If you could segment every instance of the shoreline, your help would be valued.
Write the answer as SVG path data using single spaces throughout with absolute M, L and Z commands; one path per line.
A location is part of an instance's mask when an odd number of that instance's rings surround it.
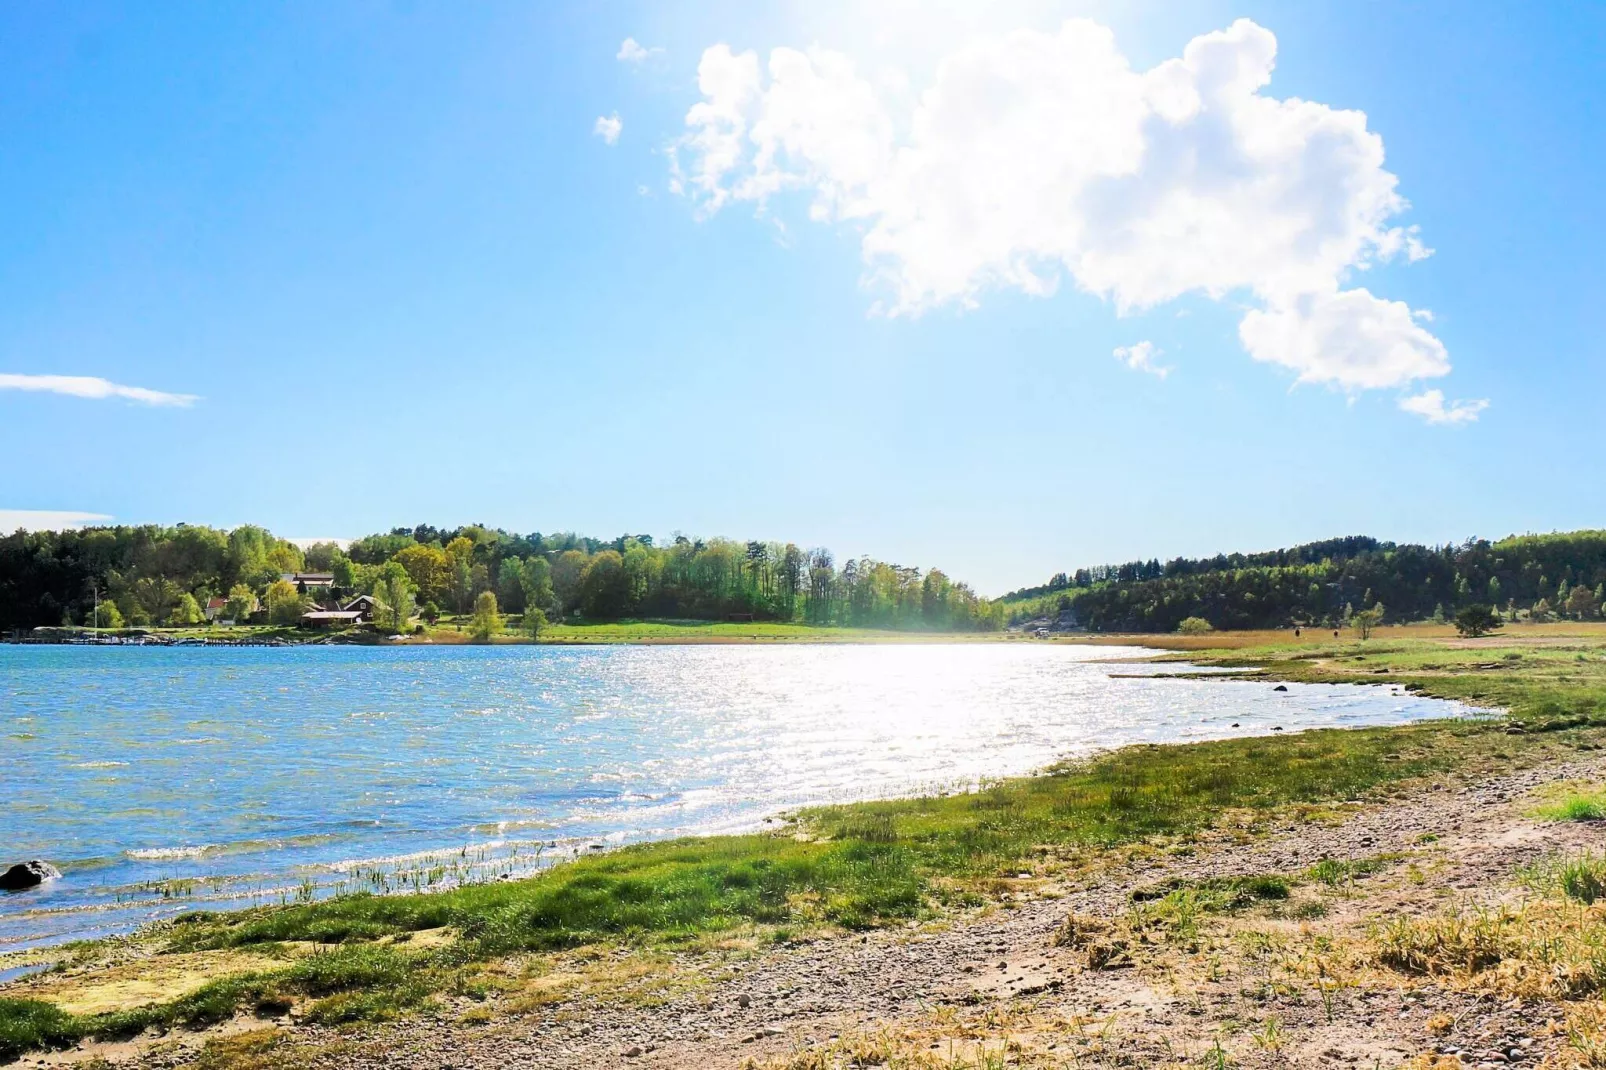
M 1042 638 L 1023 631 L 916 631 L 768 622 L 744 623 L 665 619 L 550 625 L 538 641 L 513 632 L 499 632 L 490 643 L 476 643 L 463 631 L 442 625 L 392 641 L 375 631 L 319 633 L 283 628 L 261 628 L 239 637 L 228 634 L 236 629 L 198 628 L 171 630 L 129 628 L 102 638 L 122 638 L 117 642 L 61 637 L 0 637 L 0 646 L 123 646 L 172 648 L 354 646 L 400 648 L 447 646 L 513 647 L 651 645 L 758 645 L 915 644 L 1019 643 L 1047 646 L 1138 646 L 1164 653 L 1217 652 L 1241 649 L 1318 650 L 1352 643 L 1351 634 L 1305 629 L 1298 638 L 1288 629 L 1198 634 L 1058 632 Z M 1478 640 L 1460 640 L 1453 626 L 1423 621 L 1377 627 L 1370 642 L 1377 644 L 1418 639 L 1499 646 L 1498 639 L 1519 640 L 1606 642 L 1606 622 L 1512 623 L 1496 634 Z
M 1059 827 L 1062 833 L 1072 833 L 1064 848 L 1055 848 L 1050 858 L 1029 852 L 1018 861 L 1013 861 L 1015 848 L 1004 849 L 997 864 L 1006 870 L 1019 865 L 1023 874 L 1031 873 L 1030 882 L 1051 882 L 1064 886 L 1051 897 L 1044 897 L 1044 903 L 1068 894 L 1083 894 L 1067 890 L 1079 883 L 1074 874 L 1092 866 L 1089 889 L 1094 890 L 1102 884 L 1099 875 L 1107 864 L 1096 861 L 1113 850 L 1117 857 L 1129 856 L 1132 851 L 1148 852 L 1169 842 L 1179 848 L 1193 843 L 1190 854 L 1216 849 L 1224 820 L 1229 828 L 1239 820 L 1250 820 L 1245 829 L 1252 842 L 1260 842 L 1268 835 L 1275 837 L 1279 822 L 1285 822 L 1302 807 L 1327 807 L 1340 829 L 1364 813 L 1387 812 L 1388 807 L 1379 808 L 1381 800 L 1403 791 L 1409 799 L 1426 799 L 1430 808 L 1439 798 L 1430 791 L 1432 778 L 1459 777 L 1467 784 L 1480 783 L 1486 769 L 1492 775 L 1503 766 L 1509 769 L 1514 761 L 1518 768 L 1563 769 L 1570 757 L 1599 748 L 1606 739 L 1606 718 L 1597 715 L 1606 708 L 1601 699 L 1606 693 L 1606 671 L 1601 668 L 1603 645 L 1586 636 L 1577 639 L 1579 647 L 1536 644 L 1530 641 L 1540 636 L 1518 634 L 1493 637 L 1470 649 L 1457 647 L 1442 641 L 1412 641 L 1380 635 L 1367 644 L 1348 643 L 1329 644 L 1312 649 L 1281 647 L 1255 649 L 1224 644 L 1213 653 L 1197 651 L 1172 651 L 1170 657 L 1175 660 L 1187 660 L 1229 669 L 1257 668 L 1257 678 L 1265 680 L 1282 679 L 1310 682 L 1399 683 L 1419 693 L 1460 700 L 1484 708 L 1503 705 L 1515 712 L 1511 727 L 1499 727 L 1506 722 L 1497 717 L 1479 718 L 1479 723 L 1457 727 L 1439 722 L 1394 728 L 1340 730 L 1320 729 L 1307 733 L 1291 733 L 1278 737 L 1255 737 L 1251 740 L 1236 740 L 1210 744 L 1193 743 L 1138 746 L 1057 769 L 1046 775 L 1014 778 L 972 795 L 948 798 L 934 797 L 876 801 L 824 808 L 797 815 L 797 822 L 790 827 L 791 841 L 769 836 L 723 837 L 718 850 L 710 850 L 712 844 L 702 844 L 702 855 L 717 854 L 726 848 L 735 853 L 728 862 L 718 860 L 717 872 L 729 872 L 719 866 L 744 864 L 740 860 L 756 851 L 757 855 L 774 859 L 771 865 L 779 863 L 794 851 L 782 842 L 795 842 L 802 853 L 817 856 L 829 853 L 855 850 L 889 858 L 901 852 L 913 851 L 929 859 L 913 869 L 906 869 L 913 880 L 921 871 L 929 874 L 915 883 L 927 882 L 928 891 L 915 893 L 913 884 L 903 895 L 916 894 L 914 899 L 899 899 L 896 889 L 874 888 L 873 908 L 866 914 L 873 900 L 867 900 L 857 916 L 851 909 L 831 908 L 829 900 L 801 912 L 796 905 L 782 911 L 793 918 L 771 917 L 761 909 L 747 920 L 733 926 L 727 922 L 719 922 L 705 931 L 702 927 L 707 923 L 696 923 L 680 937 L 668 931 L 655 935 L 650 927 L 636 936 L 627 935 L 632 928 L 613 930 L 608 927 L 576 930 L 576 935 L 589 930 L 592 934 L 576 943 L 568 936 L 548 948 L 540 939 L 535 946 L 526 946 L 529 942 L 507 944 L 504 951 L 495 951 L 479 937 L 479 952 L 471 952 L 469 960 L 476 975 L 500 976 L 498 963 L 518 961 L 526 964 L 520 969 L 535 969 L 538 962 L 540 972 L 558 968 L 558 959 L 582 953 L 586 947 L 611 948 L 633 959 L 642 955 L 655 961 L 666 954 L 676 964 L 688 955 L 700 961 L 712 956 L 722 962 L 729 949 L 719 950 L 720 943 L 735 939 L 748 945 L 742 962 L 765 963 L 786 959 L 789 947 L 821 948 L 821 953 L 833 953 L 828 949 L 849 946 L 858 938 L 852 934 L 863 933 L 867 941 L 874 937 L 878 947 L 912 924 L 922 933 L 932 926 L 944 931 L 953 926 L 981 926 L 974 931 L 983 934 L 989 930 L 984 919 L 1003 909 L 1006 914 L 1017 908 L 1008 905 L 1016 901 L 1016 881 L 1013 877 L 1001 884 L 998 877 L 989 878 L 973 871 L 974 848 L 959 859 L 959 867 L 933 885 L 930 880 L 951 867 L 939 850 L 950 835 L 965 835 L 976 810 L 1007 801 L 1013 813 L 1026 806 L 1022 813 L 1033 813 L 1033 798 L 1046 792 L 1069 790 L 1076 792 L 1087 790 L 1074 786 L 1083 781 L 1091 784 L 1102 783 L 1100 776 L 1117 774 L 1122 768 L 1133 771 L 1119 776 L 1138 775 L 1140 784 L 1150 768 L 1156 773 L 1175 766 L 1178 771 L 1165 776 L 1174 781 L 1181 771 L 1202 760 L 1211 763 L 1230 762 L 1233 769 L 1241 768 L 1251 780 L 1244 783 L 1252 791 L 1242 799 L 1250 805 L 1246 818 L 1230 817 L 1242 803 L 1228 803 L 1237 789 L 1210 789 L 1214 794 L 1201 796 L 1201 800 L 1220 798 L 1200 807 L 1195 821 L 1182 820 L 1175 805 L 1152 812 L 1144 811 L 1135 816 L 1108 809 L 1118 798 L 1113 794 L 1103 801 L 1092 800 L 1080 809 L 1060 817 L 1051 812 L 1040 830 L 1051 839 L 1058 834 L 1052 830 Z M 645 849 L 629 848 L 595 859 L 587 859 L 573 865 L 575 872 L 559 880 L 546 881 L 550 885 L 573 884 L 571 878 L 615 880 L 656 866 L 663 876 L 652 879 L 658 881 L 671 879 L 669 874 L 711 864 L 707 858 L 673 857 L 679 854 L 698 854 L 697 845 L 665 843 L 648 845 Z M 471 1020 L 448 1030 L 455 1036 L 471 1036 L 474 1031 L 501 1023 L 497 1028 L 518 1033 L 517 1024 L 533 1012 L 518 1012 L 514 1006 L 521 998 L 517 994 L 535 982 L 527 981 L 498 981 L 486 995 L 476 999 L 446 992 L 434 995 L 420 991 L 416 997 L 425 1003 L 457 1009 L 453 1014 L 466 1015 Z M 199 945 L 191 939 L 191 947 L 205 945 L 209 939 L 220 951 L 231 946 L 241 955 L 260 944 L 252 942 L 261 938 L 250 934 L 252 925 L 264 937 L 271 935 L 268 930 L 277 926 L 278 939 L 291 938 L 294 947 L 295 925 L 314 924 L 320 917 L 331 921 L 341 911 L 323 910 L 315 905 L 295 914 L 299 908 L 253 912 L 254 919 L 211 920 L 199 925 L 206 933 Z M 297 981 L 287 973 L 282 984 L 286 985 L 288 1018 L 282 1013 L 264 1020 L 273 1024 L 259 1027 L 273 1032 L 272 1045 L 284 1044 L 296 1050 L 315 1039 L 327 1040 L 330 1022 L 326 1010 L 319 1012 L 317 1008 L 342 997 L 336 992 L 330 995 L 295 994 L 305 990 L 304 982 Z M 642 1044 L 624 1044 L 616 1050 L 605 1051 L 595 1046 L 583 1046 L 591 1063 L 559 1057 L 561 1053 L 536 1035 L 525 1035 L 516 1041 L 522 1051 L 542 1051 L 541 1059 L 551 1057 L 551 1065 L 636 1065 L 636 1060 L 647 1059 L 651 1065 L 680 1065 L 672 1062 L 651 1062 L 655 1051 Z M 599 1014 L 611 1022 L 615 1016 L 622 1021 L 630 1016 L 622 1011 L 607 1010 L 619 999 L 619 993 L 607 994 L 606 978 L 591 977 L 583 984 L 575 982 L 576 990 L 550 1003 L 555 1007 L 570 1007 L 584 1019 L 593 1019 Z M 424 1042 L 424 1038 L 404 1023 L 415 1020 L 418 1010 L 408 1010 L 404 1005 L 396 1008 L 404 1024 L 394 1028 L 381 1025 L 357 1026 L 368 1043 L 378 1044 L 383 1051 L 400 1051 Z M 779 1059 L 784 1053 L 775 1052 L 777 1045 L 761 1043 L 782 1033 L 745 1038 L 754 1048 L 735 1040 L 736 1046 L 727 1051 L 721 1039 L 712 1035 L 699 1042 L 695 1036 L 678 1042 L 680 1057 L 701 1045 L 711 1056 L 723 1051 L 730 1055 L 729 1065 L 735 1066 L 739 1060 L 755 1052 L 766 1052 Z M 187 1043 L 192 1056 L 207 1044 L 223 1045 L 226 1038 L 218 1031 L 219 1025 L 201 1023 L 205 1027 L 197 1034 L 180 1028 L 165 1041 L 152 1040 L 138 1051 L 117 1051 L 119 1055 L 141 1060 L 164 1043 L 178 1044 L 182 1048 Z M 382 911 L 398 941 L 407 933 L 435 931 L 421 924 L 435 919 L 417 914 L 417 907 L 409 906 L 414 920 L 399 918 L 395 909 Z M 353 954 L 366 946 L 377 952 L 393 947 L 403 950 L 408 944 L 392 944 L 383 931 L 371 930 L 355 944 L 345 943 L 333 945 L 336 949 L 351 948 Z M 525 886 L 537 893 L 544 877 L 537 877 L 532 880 L 494 886 L 489 894 L 502 894 L 509 905 L 519 900 Z M 0 998 L 16 998 L 31 989 L 48 990 L 48 983 L 30 979 L 23 983 L 13 982 L 0 989 Z M 139 962 L 159 962 L 163 954 L 171 956 L 198 953 L 164 949 L 146 948 Z M 1099 834 L 1090 842 L 1074 830 L 1085 820 L 1094 822 L 1090 829 L 1109 827 L 1113 832 Z M 442 950 L 462 945 L 463 931 L 458 923 L 456 929 L 449 923 L 447 941 Z M 1074 975 L 1090 984 L 1099 979 L 1100 971 L 1081 967 Z M 1021 999 L 1021 991 L 993 993 L 987 998 L 1010 1002 Z M 778 925 L 789 935 L 778 943 L 763 934 Z M 81 970 L 85 978 L 93 977 L 96 969 L 105 967 L 87 963 L 73 970 Z M 420 950 L 415 943 L 407 952 L 425 955 L 419 962 L 426 962 L 438 952 Z M 709 981 L 705 978 L 694 985 L 699 991 L 710 985 L 717 989 L 728 981 Z M 351 990 L 354 994 L 379 992 L 370 981 Z M 1392 750 L 1407 752 L 1408 765 L 1389 757 Z M 1322 772 L 1313 778 L 1311 757 L 1298 757 L 1302 753 L 1316 758 Z M 1278 798 L 1263 797 L 1268 784 L 1283 795 Z M 1488 662 L 1486 651 L 1502 652 L 1498 661 Z M 160 1033 L 183 1024 L 180 1018 L 159 1029 Z M 982 911 L 982 920 L 964 920 L 978 909 Z M 359 919 L 350 913 L 348 904 L 346 924 L 355 924 Z M 457 905 L 459 918 L 469 902 L 465 900 Z M 283 927 L 292 921 L 290 914 L 300 919 L 288 931 Z M 223 1018 L 228 1022 L 243 1022 L 232 1013 Z M 896 1008 L 900 1014 L 914 1013 L 909 1006 Z M 355 1021 L 372 1020 L 372 1015 L 359 1014 Z M 480 1010 L 491 1014 L 485 1021 L 478 1021 Z M 955 889 L 970 889 L 954 900 Z M 1028 896 L 1022 902 L 1038 903 L 1038 897 Z M 725 1065 L 722 1055 L 715 1059 L 715 1065 Z M 1122 637 L 1127 645 L 1140 645 L 1131 642 L 1132 637 Z M 626 1054 L 632 1046 L 639 1049 L 635 1055 Z M 443 919 L 452 914 L 449 910 L 439 913 Z M 793 945 L 798 938 L 806 942 L 801 945 Z M 999 853 L 996 845 L 988 856 Z M 939 854 L 930 855 L 934 844 Z M 760 937 L 757 945 L 751 944 L 755 936 Z M 702 948 L 687 952 L 687 946 Z M 1597 765 L 1589 765 L 1592 776 Z M 937 892 L 936 901 L 930 898 L 933 891 Z M 845 888 L 855 887 L 851 879 Z M 655 1045 L 667 1054 L 668 1048 Z M 656 976 L 655 968 L 646 972 Z M 1243 1065 L 1254 1065 L 1253 1059 Z M 785 1066 L 784 1060 L 774 1065 Z M 1219 790 L 1228 790 L 1223 797 Z M 701 930 L 704 936 L 694 936 Z M 399 951 L 386 954 L 408 953 Z
M 601 833 L 544 839 L 538 862 L 499 854 L 504 838 L 456 840 L 399 854 L 383 853 L 383 844 L 371 844 L 371 851 L 330 863 L 308 863 L 345 872 L 371 869 L 381 864 L 412 863 L 410 870 L 395 869 L 389 874 L 395 886 L 369 894 L 390 895 L 417 894 L 408 888 L 406 872 L 426 872 L 432 863 L 465 854 L 475 859 L 465 867 L 471 876 L 444 882 L 420 893 L 433 894 L 499 879 L 524 880 L 597 852 L 613 852 L 627 847 L 761 833 L 792 824 L 801 811 L 974 794 L 992 785 L 1052 775 L 1054 769 L 1136 744 L 1092 743 L 1079 749 L 1061 750 L 1028 767 L 942 778 L 916 777 L 875 787 L 865 793 L 849 790 L 811 798 L 791 799 L 710 825 L 656 833 L 621 827 Z M 159 905 L 159 909 L 131 928 L 97 926 L 95 935 L 81 938 L 70 931 L 56 934 L 46 942 L 27 938 L 0 949 L 0 970 L 9 965 L 14 955 L 55 948 L 85 939 L 123 939 L 182 914 L 202 911 L 219 914 L 274 908 L 292 900 L 318 902 L 354 893 L 321 883 L 310 899 L 298 898 L 296 881 L 290 869 L 249 875 L 261 885 L 250 891 L 226 891 L 225 882 L 238 884 L 246 878 L 180 874 L 158 882 L 210 888 Z M 1175 729 L 1196 733 L 1186 739 L 1171 739 L 1156 746 L 1183 746 L 1200 742 L 1269 739 L 1284 731 L 1289 738 L 1306 731 L 1330 730 L 1335 726 L 1301 722 L 1314 712 L 1302 706 L 1298 712 L 1290 710 L 1283 724 L 1228 728 L 1224 722 L 1209 727 L 1174 725 Z M 1109 672 L 1111 679 L 1200 680 L 1243 680 L 1242 670 L 1198 668 L 1194 671 Z M 147 910 L 159 904 L 131 900 L 80 906 L 40 907 L 45 913 L 96 917 L 132 909 Z M 161 860 L 214 853 L 232 854 L 232 844 L 221 842 L 135 851 L 135 862 L 149 856 Z M 1432 721 L 1454 722 L 1477 713 L 1469 707 L 1448 707 L 1441 716 L 1404 716 L 1394 721 L 1371 721 L 1361 727 L 1389 728 Z M 1130 667 L 1177 664 L 1160 650 L 1135 656 L 1089 658 L 1088 664 Z M 50 861 L 68 875 L 80 870 L 84 861 L 51 857 Z M 127 851 L 108 858 L 113 863 L 124 862 Z M 90 860 L 106 864 L 108 856 Z

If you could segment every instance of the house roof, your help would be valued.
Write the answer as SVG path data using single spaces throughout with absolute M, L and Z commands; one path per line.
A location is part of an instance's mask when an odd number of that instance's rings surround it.
M 326 573 L 304 572 L 300 573 L 282 573 L 280 578 L 291 583 L 305 583 L 311 586 L 332 586 L 334 578 L 333 573 Z
M 360 619 L 361 614 L 355 611 L 310 611 L 303 614 L 301 619 L 316 621 L 350 621 L 355 622 Z
M 206 608 L 211 609 L 221 609 L 225 607 L 227 603 L 226 599 L 219 597 L 213 597 L 208 600 Z

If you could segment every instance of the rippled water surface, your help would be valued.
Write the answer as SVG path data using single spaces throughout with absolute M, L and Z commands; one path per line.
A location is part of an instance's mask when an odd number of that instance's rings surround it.
M 41 856 L 57 864 L 65 878 L 37 890 L 0 896 L 0 950 L 126 929 L 176 910 L 318 895 L 340 890 L 426 887 L 520 871 L 596 844 L 743 828 L 797 804 L 903 793 L 1032 770 L 1060 757 L 1130 742 L 1188 740 L 1326 725 L 1388 723 L 1463 712 L 1460 707 L 1380 687 L 1294 685 L 1280 694 L 1269 683 L 1130 677 L 1147 669 L 1106 659 L 1143 656 L 1140 650 L 1013 644 L 527 648 L 188 648 L 0 647 L 0 863 Z

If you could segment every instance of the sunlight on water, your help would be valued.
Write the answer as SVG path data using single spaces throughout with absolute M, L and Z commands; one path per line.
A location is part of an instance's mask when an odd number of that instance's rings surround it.
M 355 890 L 398 891 L 523 872 L 596 845 L 747 828 L 799 804 L 971 786 L 982 778 L 1029 772 L 1062 757 L 1127 743 L 1201 739 L 1316 726 L 1388 723 L 1464 712 L 1461 707 L 1381 687 L 1295 685 L 1276 693 L 1270 683 L 1131 677 L 1151 669 L 1108 660 L 1141 657 L 1144 650 L 1017 644 L 748 647 L 143 649 L 0 647 L 1 863 L 41 856 L 59 865 L 65 878 L 40 890 L 0 897 L 0 949 L 118 931 L 179 910 L 289 900 Z

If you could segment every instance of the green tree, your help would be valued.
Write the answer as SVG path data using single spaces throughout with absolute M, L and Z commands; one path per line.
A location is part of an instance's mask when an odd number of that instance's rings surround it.
M 1477 638 L 1502 627 L 1502 622 L 1498 614 L 1489 605 L 1475 604 L 1465 607 L 1456 613 L 1455 625 L 1458 632 L 1463 636 Z
M 108 629 L 117 629 L 123 627 L 124 622 L 116 604 L 110 600 L 100 601 L 97 607 L 92 608 L 90 616 L 86 619 L 86 623 L 92 627 Z
M 474 641 L 483 643 L 488 642 L 495 633 L 501 629 L 501 622 L 496 595 L 488 590 L 479 593 L 476 598 L 470 632 Z
M 177 626 L 190 626 L 200 623 L 204 618 L 201 608 L 194 596 L 186 592 L 181 595 L 169 612 L 168 623 Z
M 551 566 L 551 575 L 550 580 L 560 611 L 566 613 L 579 603 L 579 589 L 581 576 L 587 566 L 587 555 L 580 551 L 571 549 L 559 554 Z
M 356 565 L 342 552 L 337 550 L 330 564 L 330 569 L 334 578 L 334 584 L 338 587 L 348 589 L 357 588 Z
M 599 619 L 611 619 L 624 615 L 628 600 L 628 584 L 622 554 L 610 549 L 594 555 L 587 564 L 580 580 L 579 605 L 586 616 Z
M 1369 639 L 1373 630 L 1382 623 L 1385 613 L 1382 603 L 1377 603 L 1371 608 L 1354 613 L 1350 619 L 1350 623 L 1362 641 Z
M 231 586 L 223 611 L 224 617 L 237 623 L 245 623 L 257 607 L 257 600 L 251 588 L 242 583 Z
M 552 609 L 554 601 L 554 593 L 551 567 L 544 557 L 537 556 L 526 559 L 522 571 L 522 581 L 524 589 L 524 603 L 527 610 L 532 608 L 547 611 Z
M 1201 617 L 1191 616 L 1181 621 L 1176 631 L 1185 635 L 1201 635 L 1213 631 L 1212 626 L 1209 621 Z
M 326 541 L 314 543 L 306 547 L 304 554 L 305 569 L 314 572 L 333 572 L 336 559 L 345 556 L 338 543 Z
M 372 593 L 378 604 L 376 608 L 376 623 L 396 633 L 404 632 L 413 615 L 416 586 L 405 567 L 393 559 L 382 566 Z
M 451 564 L 446 554 L 437 546 L 413 544 L 402 548 L 391 558 L 406 570 L 418 597 L 425 601 L 438 602 L 446 597 Z
M 146 577 L 136 580 L 131 591 L 142 612 L 145 620 L 160 625 L 167 622 L 169 615 L 182 592 L 177 584 L 163 577 Z
M 1578 620 L 1589 620 L 1597 616 L 1600 609 L 1600 602 L 1594 591 L 1581 582 L 1571 590 L 1565 607 L 1567 611 Z
M 129 627 L 143 627 L 151 624 L 151 618 L 142 605 L 129 593 L 125 593 L 117 598 L 113 603 Z
M 468 538 L 460 535 L 449 542 L 445 548 L 445 553 L 449 563 L 448 580 L 450 597 L 454 612 L 465 613 L 470 612 L 475 594 L 475 579 L 473 571 L 474 542 Z
M 525 604 L 524 572 L 522 563 L 517 557 L 508 557 L 500 560 L 497 567 L 497 580 L 496 589 L 500 607 L 505 611 L 511 613 L 521 612 Z
M 549 623 L 544 610 L 532 606 L 526 609 L 523 615 L 522 622 L 524 629 L 533 641 L 539 641 L 541 630 Z
M 277 625 L 291 625 L 298 624 L 304 609 L 302 598 L 295 586 L 281 578 L 268 586 L 264 599 L 270 622 Z
M 449 578 L 449 595 L 454 612 L 461 613 L 468 612 L 472 605 L 473 591 L 473 578 L 472 567 L 466 556 L 459 555 L 451 557 L 451 572 Z M 462 542 L 467 540 L 454 540 Z

